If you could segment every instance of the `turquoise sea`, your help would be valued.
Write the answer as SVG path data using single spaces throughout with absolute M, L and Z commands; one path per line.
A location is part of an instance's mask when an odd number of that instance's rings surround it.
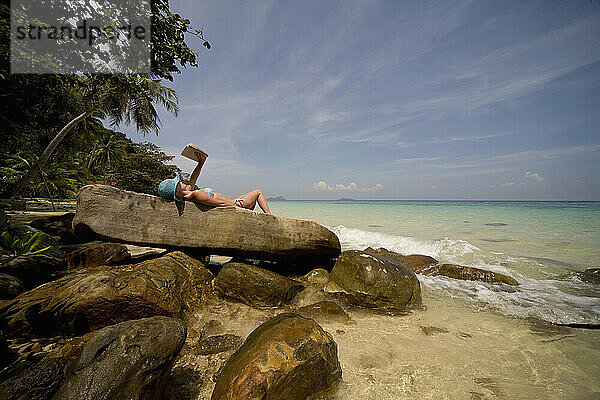
M 478 307 L 488 308 L 513 317 L 534 317 L 548 322 L 567 323 L 600 324 L 600 285 L 585 282 L 577 271 L 600 266 L 600 202 L 534 201 L 271 201 L 269 205 L 274 214 L 290 217 L 314 220 L 326 226 L 337 234 L 344 250 L 382 247 L 404 254 L 428 254 L 440 261 L 482 268 L 507 274 L 518 280 L 521 284 L 515 292 L 500 291 L 492 285 L 454 280 L 449 278 L 419 276 L 424 289 L 437 295 L 464 300 Z

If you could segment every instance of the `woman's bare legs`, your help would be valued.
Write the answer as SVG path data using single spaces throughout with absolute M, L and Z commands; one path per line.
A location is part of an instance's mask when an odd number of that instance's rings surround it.
M 253 210 L 257 202 L 264 213 L 271 214 L 271 213 L 264 195 L 261 190 L 254 190 L 234 199 L 215 192 L 214 197 L 209 196 L 207 192 L 202 189 L 190 191 L 191 190 L 178 190 L 178 195 L 180 198 L 200 204 L 211 206 L 231 206 L 235 205 L 235 200 L 239 199 L 243 200 L 243 208 Z
M 257 189 L 249 192 L 243 195 L 236 198 L 243 200 L 243 208 L 253 210 L 257 202 L 261 209 L 267 214 L 271 214 L 270 210 L 268 206 L 266 198 L 262 192 L 262 191 Z

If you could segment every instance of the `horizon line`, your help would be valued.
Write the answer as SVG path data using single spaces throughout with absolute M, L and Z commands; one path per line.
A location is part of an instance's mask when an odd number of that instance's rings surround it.
M 596 200 L 584 200 L 562 199 L 554 199 L 550 200 L 546 199 L 542 200 L 537 199 L 362 199 L 348 198 L 326 199 L 288 199 L 281 195 L 279 196 L 284 198 L 284 201 L 355 201 L 482 201 L 488 201 L 509 202 L 513 201 L 522 202 L 600 202 L 600 199 Z M 282 201 L 273 199 L 278 196 L 270 196 L 266 199 L 273 198 L 269 201 Z

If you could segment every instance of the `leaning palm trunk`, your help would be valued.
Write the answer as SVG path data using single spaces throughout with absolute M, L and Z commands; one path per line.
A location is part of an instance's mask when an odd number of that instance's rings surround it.
M 137 130 L 145 133 L 151 131 L 158 133 L 160 122 L 159 116 L 152 103 L 156 102 L 176 116 L 178 115 L 177 98 L 173 90 L 160 84 L 160 80 L 134 76 L 121 76 L 117 75 L 103 76 L 89 76 L 85 75 L 80 79 L 84 87 L 80 92 L 83 104 L 88 111 L 82 113 L 67 124 L 55 137 L 41 155 L 37 164 L 33 167 L 13 186 L 9 192 L 10 197 L 17 195 L 24 185 L 36 176 L 49 159 L 57 146 L 70 130 L 93 113 L 101 117 L 110 119 L 112 125 L 118 125 L 122 122 L 129 123 L 135 123 Z
M 35 165 L 29 169 L 29 171 L 13 185 L 9 192 L 9 197 L 16 196 L 24 186 L 26 184 L 36 177 L 37 175 L 44 166 L 58 145 L 62 140 L 74 127 L 92 113 L 84 112 L 72 120 L 62 128 L 60 132 L 55 136 L 46 148 Z

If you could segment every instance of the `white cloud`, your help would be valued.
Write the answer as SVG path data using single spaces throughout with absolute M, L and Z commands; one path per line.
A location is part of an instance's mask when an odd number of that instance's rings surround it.
M 540 173 L 532 173 L 528 171 L 525 171 L 524 176 L 528 178 L 532 178 L 538 181 L 539 182 L 543 182 L 545 179 L 538 174 Z
M 311 189 L 315 191 L 326 192 L 370 192 L 379 190 L 383 189 L 383 185 L 378 183 L 371 187 L 360 187 L 354 182 L 349 183 L 348 185 L 340 184 L 329 185 L 324 181 L 320 181 L 312 184 Z

